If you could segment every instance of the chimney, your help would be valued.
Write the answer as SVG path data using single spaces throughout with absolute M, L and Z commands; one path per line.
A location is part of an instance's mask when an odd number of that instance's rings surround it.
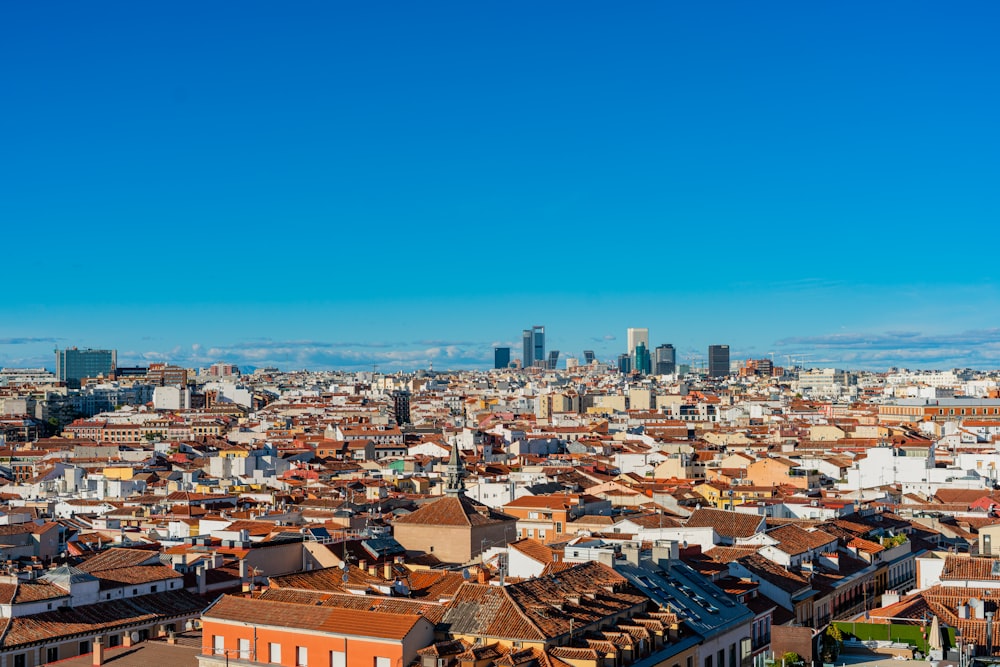
M 95 667 L 100 667 L 104 662 L 104 649 L 102 637 L 98 636 L 93 641 L 92 664 Z
M 393 567 L 391 561 L 385 561 L 383 569 L 383 578 L 389 581 L 394 581 Z
M 129 648 L 133 646 L 133 633 L 127 631 L 123 633 L 123 648 Z
M 992 611 L 985 612 L 986 622 L 986 643 L 987 655 L 993 655 L 993 622 L 994 612 Z
M 204 596 L 206 593 L 207 588 L 206 575 L 206 565 L 203 563 L 199 563 L 196 569 L 196 571 L 198 594 Z
M 239 573 L 240 579 L 242 583 L 246 583 L 248 578 L 249 569 L 245 558 L 239 560 Z
M 641 548 L 641 544 L 637 542 L 623 542 L 621 546 L 622 553 L 624 554 L 627 562 L 634 566 L 639 566 Z
M 360 560 L 358 563 L 358 568 L 363 571 L 367 571 L 367 560 Z
M 491 574 L 488 569 L 484 567 L 480 567 L 477 571 L 477 583 L 482 584 L 487 584 L 491 578 Z
M 668 569 L 670 561 L 679 559 L 679 550 L 677 541 L 671 540 L 657 540 L 653 542 L 652 555 L 653 561 L 660 567 L 664 569 Z

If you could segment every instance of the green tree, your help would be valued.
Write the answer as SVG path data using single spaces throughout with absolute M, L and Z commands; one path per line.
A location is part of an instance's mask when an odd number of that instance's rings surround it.
M 822 638 L 822 655 L 825 662 L 834 662 L 838 656 L 843 639 L 842 633 L 838 626 L 831 624 L 827 629 Z
M 786 666 L 799 664 L 803 662 L 803 660 L 801 656 L 795 652 L 789 651 L 782 654 L 781 658 L 781 662 Z

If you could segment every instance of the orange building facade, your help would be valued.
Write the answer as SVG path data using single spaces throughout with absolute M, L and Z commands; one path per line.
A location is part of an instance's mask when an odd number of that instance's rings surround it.
M 418 657 L 416 652 L 434 642 L 434 628 L 430 620 L 415 614 L 395 614 L 328 607 L 321 607 L 232 596 L 224 596 L 203 614 L 203 642 L 199 666 L 270 664 L 292 667 L 397 667 L 410 664 Z

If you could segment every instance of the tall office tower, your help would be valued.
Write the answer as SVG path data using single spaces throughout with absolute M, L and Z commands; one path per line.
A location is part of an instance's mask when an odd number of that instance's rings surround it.
M 495 347 L 494 369 L 505 369 L 509 367 L 511 359 L 510 351 L 511 353 L 510 347 Z
M 81 380 L 88 378 L 94 378 L 100 375 L 106 378 L 113 378 L 116 367 L 116 350 L 109 350 L 79 349 L 74 347 L 63 350 L 56 350 L 56 375 L 59 381 L 64 382 L 69 388 L 80 388 Z
M 656 374 L 661 375 L 674 373 L 676 369 L 676 352 L 672 344 L 662 344 L 655 349 L 654 358 L 654 369 Z
M 627 374 L 631 373 L 632 367 L 632 360 L 631 356 L 625 353 L 618 355 L 617 364 L 619 372 L 623 374 Z
M 548 358 L 546 364 L 546 369 L 555 369 L 558 363 L 559 351 L 557 350 L 553 350 L 549 352 Z
M 649 335 L 648 328 L 627 328 L 627 343 L 628 347 L 627 351 L 629 355 L 634 355 L 636 347 L 641 343 L 641 344 L 645 345 L 647 350 L 649 349 Z
M 523 352 L 522 367 L 527 368 L 533 366 L 540 366 L 544 367 L 546 363 L 545 350 L 545 330 L 544 326 L 535 325 L 530 329 L 523 330 L 522 336 Z
M 521 367 L 525 369 L 529 368 L 533 365 L 534 357 L 534 347 L 532 331 L 533 330 L 527 329 L 522 331 L 522 354 Z
M 730 351 L 728 345 L 711 345 L 708 349 L 708 373 L 709 377 L 725 377 L 729 375 L 730 371 Z
M 633 369 L 638 373 L 646 375 L 651 373 L 651 357 L 648 349 L 643 342 L 639 342 L 634 349 L 633 355 Z
M 534 354 L 533 365 L 543 365 L 546 358 L 545 353 L 545 327 L 536 325 L 532 327 L 532 335 L 534 343 Z
M 591 365 L 595 360 L 595 354 L 593 350 L 584 350 L 583 353 L 584 357 L 584 361 L 586 365 Z

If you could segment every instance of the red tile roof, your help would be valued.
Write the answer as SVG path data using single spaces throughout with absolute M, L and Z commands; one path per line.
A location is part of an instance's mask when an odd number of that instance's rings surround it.
M 398 614 L 342 608 L 321 607 L 232 596 L 223 596 L 203 614 L 203 621 L 221 620 L 332 633 L 363 637 L 402 640 L 422 618 L 419 614 Z

